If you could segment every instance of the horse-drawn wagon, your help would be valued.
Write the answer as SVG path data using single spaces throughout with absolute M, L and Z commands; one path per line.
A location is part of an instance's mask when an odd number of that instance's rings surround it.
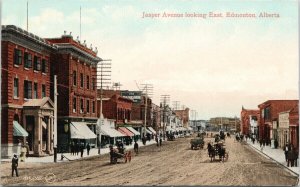
M 208 154 L 211 160 L 211 162 L 216 160 L 217 155 L 219 157 L 219 161 L 227 161 L 229 157 L 229 153 L 227 152 L 226 151 L 225 146 L 223 141 L 220 141 L 212 145 L 211 143 L 208 143 L 208 148 L 207 146 L 208 152 Z
M 126 163 L 128 159 L 129 163 L 131 160 L 131 151 L 129 151 L 125 152 L 125 148 L 118 146 L 117 148 L 113 148 L 113 146 L 111 145 L 109 146 L 110 150 L 110 163 L 112 164 L 116 164 L 119 158 L 120 159 L 124 159 L 125 164 Z

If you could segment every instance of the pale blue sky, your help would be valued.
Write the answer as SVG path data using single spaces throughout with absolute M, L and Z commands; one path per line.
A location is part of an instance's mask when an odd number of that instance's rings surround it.
M 196 0 L 155 0 L 151 1 L 113 0 L 29 0 L 29 31 L 42 37 L 60 37 L 65 29 L 68 32 L 72 31 L 74 38 L 79 35 L 79 7 L 82 6 L 82 40 L 87 40 L 87 43 L 98 47 L 100 57 L 106 59 L 112 59 L 112 81 L 122 83 L 122 89 L 136 89 L 135 80 L 139 83 L 154 83 L 154 103 L 159 104 L 160 95 L 171 94 L 171 101 L 180 101 L 180 105 L 185 105 L 198 112 L 198 118 L 205 119 L 216 116 L 239 116 L 242 104 L 247 108 L 256 108 L 258 104 L 270 99 L 297 99 L 298 61 L 298 18 L 297 1 L 284 1 L 206 0 L 202 1 Z M 280 18 L 239 18 L 204 19 L 196 18 L 171 18 L 145 19 L 141 18 L 143 12 L 152 13 L 187 13 L 207 13 L 211 11 L 216 12 L 257 13 L 264 12 L 280 14 Z M 26 0 L 2 0 L 2 24 L 12 24 L 26 29 Z

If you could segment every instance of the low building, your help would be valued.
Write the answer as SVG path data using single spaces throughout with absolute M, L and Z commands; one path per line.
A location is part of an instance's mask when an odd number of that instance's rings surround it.
M 189 108 L 185 108 L 184 110 L 174 110 L 174 111 L 176 115 L 176 116 L 180 117 L 183 121 L 183 127 L 187 127 L 186 128 L 190 125 L 188 124 L 189 122 Z

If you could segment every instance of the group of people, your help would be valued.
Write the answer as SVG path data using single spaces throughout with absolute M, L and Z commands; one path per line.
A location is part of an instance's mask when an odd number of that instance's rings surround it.
M 288 167 L 295 167 L 293 166 L 297 167 L 298 154 L 298 150 L 292 145 L 288 143 L 284 146 L 283 150 L 284 150 L 285 157 L 287 164 Z
M 87 143 L 86 147 L 85 144 L 83 143 L 75 142 L 77 143 L 73 142 L 72 141 L 70 148 L 71 146 L 71 155 L 78 155 L 80 151 L 81 155 L 81 157 L 83 157 L 84 149 L 86 148 L 87 150 L 87 155 L 89 155 L 90 149 L 91 147 L 89 143 Z
M 155 138 L 155 140 L 157 144 L 157 146 L 161 146 L 162 144 L 162 137 L 160 136 L 159 140 L 157 135 Z

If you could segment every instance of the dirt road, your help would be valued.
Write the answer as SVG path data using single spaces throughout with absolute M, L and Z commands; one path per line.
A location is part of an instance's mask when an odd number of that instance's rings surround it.
M 10 184 L 25 185 L 35 185 L 39 184 L 50 185 L 249 185 L 295 185 L 297 181 L 297 177 L 293 176 L 282 168 L 254 151 L 247 145 L 236 142 L 231 138 L 226 139 L 226 148 L 229 152 L 229 160 L 226 162 L 210 162 L 207 154 L 207 150 L 190 150 L 189 138 L 180 138 L 173 141 L 163 142 L 163 146 L 159 147 L 152 145 L 141 148 L 139 156 L 134 156 L 130 163 L 120 163 L 113 165 L 109 165 L 109 155 L 82 160 L 62 163 L 20 163 L 20 177 L 11 178 L 10 163 L 1 165 L 2 177 L 1 184 L 6 185 Z M 205 138 L 206 143 L 211 138 Z

